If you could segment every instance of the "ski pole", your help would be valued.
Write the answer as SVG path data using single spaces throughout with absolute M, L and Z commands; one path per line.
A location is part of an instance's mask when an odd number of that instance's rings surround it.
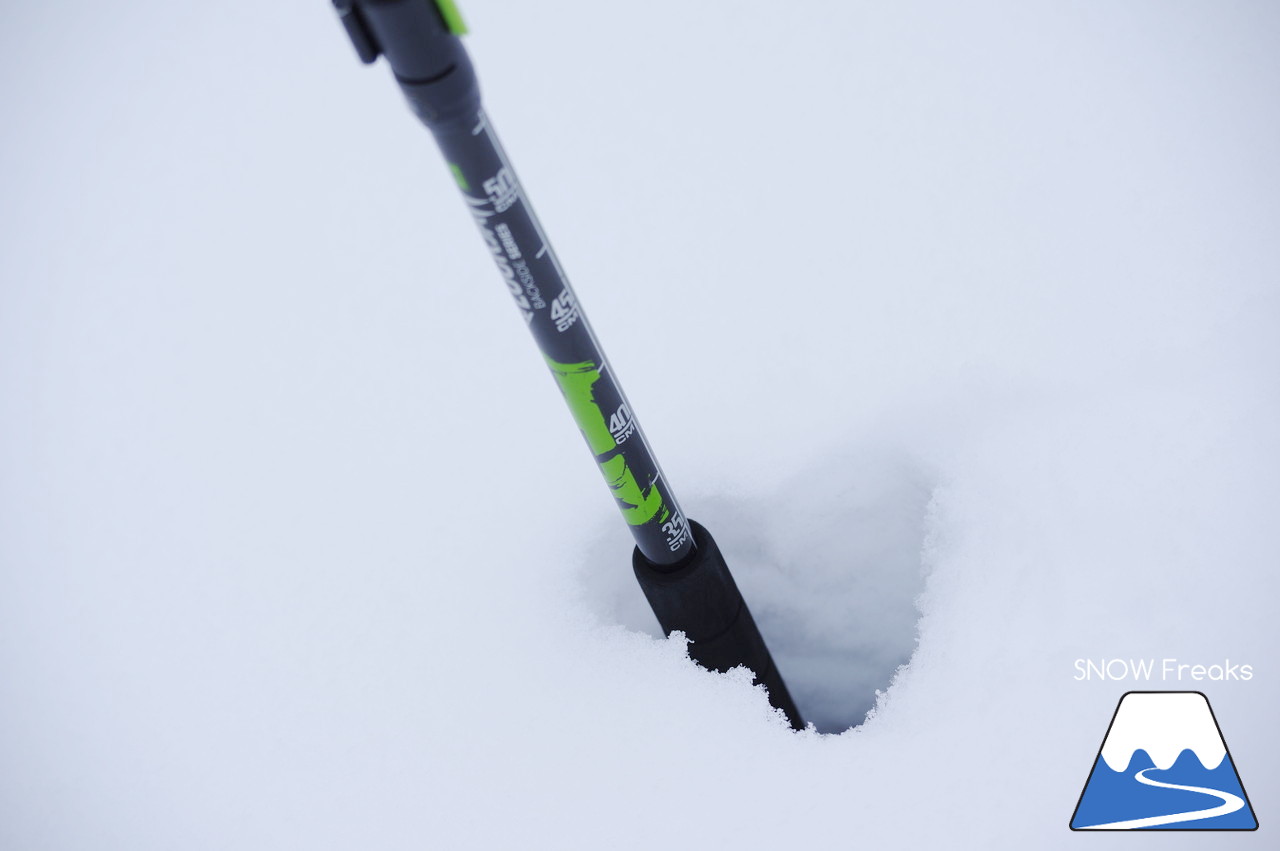
M 334 0 L 334 4 L 361 60 L 368 64 L 385 55 L 411 108 L 433 134 L 488 249 L 535 340 L 634 537 L 633 570 L 665 633 L 682 630 L 690 640 L 690 657 L 720 672 L 741 664 L 750 668 L 797 730 L 804 724 L 714 540 L 702 526 L 686 519 L 540 225 L 483 108 L 474 69 L 459 36 L 467 31 L 453 0 Z

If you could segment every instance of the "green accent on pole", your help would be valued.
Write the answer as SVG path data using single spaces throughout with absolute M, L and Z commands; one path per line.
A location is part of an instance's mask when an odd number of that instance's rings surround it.
M 630 525 L 643 525 L 653 518 L 663 507 L 662 495 L 657 488 L 650 486 L 647 491 L 643 490 L 621 454 L 615 456 L 599 464 L 608 485 L 616 498 L 625 505 L 620 510 L 626 522 Z
M 568 405 L 593 454 L 598 456 L 615 448 L 617 444 L 610 431 L 606 420 L 595 399 L 593 389 L 595 384 L 601 377 L 597 365 L 589 361 L 571 364 L 561 364 L 548 357 L 547 362 Z
M 449 167 L 459 188 L 464 192 L 470 191 L 470 186 L 460 166 L 456 164 L 450 163 Z
M 661 492 L 655 487 L 643 488 L 621 454 L 602 460 L 600 456 L 615 449 L 617 445 L 594 395 L 594 387 L 601 377 L 598 366 L 590 361 L 568 364 L 562 364 L 547 356 L 547 361 L 573 416 L 597 461 L 608 485 L 616 498 L 622 503 L 620 510 L 629 525 L 642 525 L 650 521 L 664 506 Z
M 436 0 L 436 4 L 450 33 L 457 36 L 466 35 L 469 31 L 454 0 Z

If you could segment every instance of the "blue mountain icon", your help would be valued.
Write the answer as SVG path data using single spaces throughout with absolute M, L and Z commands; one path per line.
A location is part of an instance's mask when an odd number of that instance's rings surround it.
M 1122 697 L 1071 820 L 1072 830 L 1181 829 L 1204 830 L 1255 830 L 1258 823 L 1206 697 L 1198 692 L 1129 692 Z

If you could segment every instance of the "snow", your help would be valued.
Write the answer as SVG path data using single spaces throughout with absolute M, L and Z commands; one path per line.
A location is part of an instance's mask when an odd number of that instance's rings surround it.
M 0 848 L 763 848 L 777 845 L 1056 848 L 1079 841 L 1066 826 L 1120 695 L 1133 688 L 1197 689 L 1207 694 L 1261 824 L 1280 794 L 1280 740 L 1274 732 L 1280 421 L 1280 216 L 1280 14 L 1268 4 L 828 3 L 712 3 L 653 9 L 565 0 L 534 4 L 474 0 L 463 7 L 488 109 L 685 509 L 715 533 L 800 705 L 825 732 L 792 733 L 742 672 L 708 674 L 658 632 L 629 573 L 629 539 L 427 136 L 404 107 L 385 67 L 361 68 L 326 2 L 170 6 L 145 0 L 124 7 L 72 2 L 15 8 L 1 35 L 0 310 Z M 1074 660 L 1118 657 L 1253 665 L 1250 681 L 1076 681 Z M 1163 835 L 1162 847 L 1196 847 L 1203 837 Z M 1265 848 L 1267 828 L 1232 840 Z

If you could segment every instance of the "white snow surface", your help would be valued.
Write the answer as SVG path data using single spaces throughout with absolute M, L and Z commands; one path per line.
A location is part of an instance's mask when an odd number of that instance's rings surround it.
M 15 5 L 0 34 L 0 849 L 1075 848 L 1068 821 L 1120 695 L 1132 688 L 1200 689 L 1208 695 L 1262 828 L 1232 843 L 1266 848 L 1280 790 L 1276 606 L 1280 560 L 1280 7 L 1268 2 L 711 2 L 658 5 L 471 0 L 463 5 L 488 110 L 687 512 L 716 534 L 800 704 L 819 729 L 792 733 L 742 671 L 712 675 L 689 661 L 682 640 L 661 638 L 629 571 L 630 539 L 426 132 L 407 111 L 385 65 L 361 67 L 326 1 Z M 1248 682 L 1076 681 L 1074 660 L 1122 657 L 1253 665 Z M 1139 847 L 1208 848 L 1204 834 L 1130 838 Z

